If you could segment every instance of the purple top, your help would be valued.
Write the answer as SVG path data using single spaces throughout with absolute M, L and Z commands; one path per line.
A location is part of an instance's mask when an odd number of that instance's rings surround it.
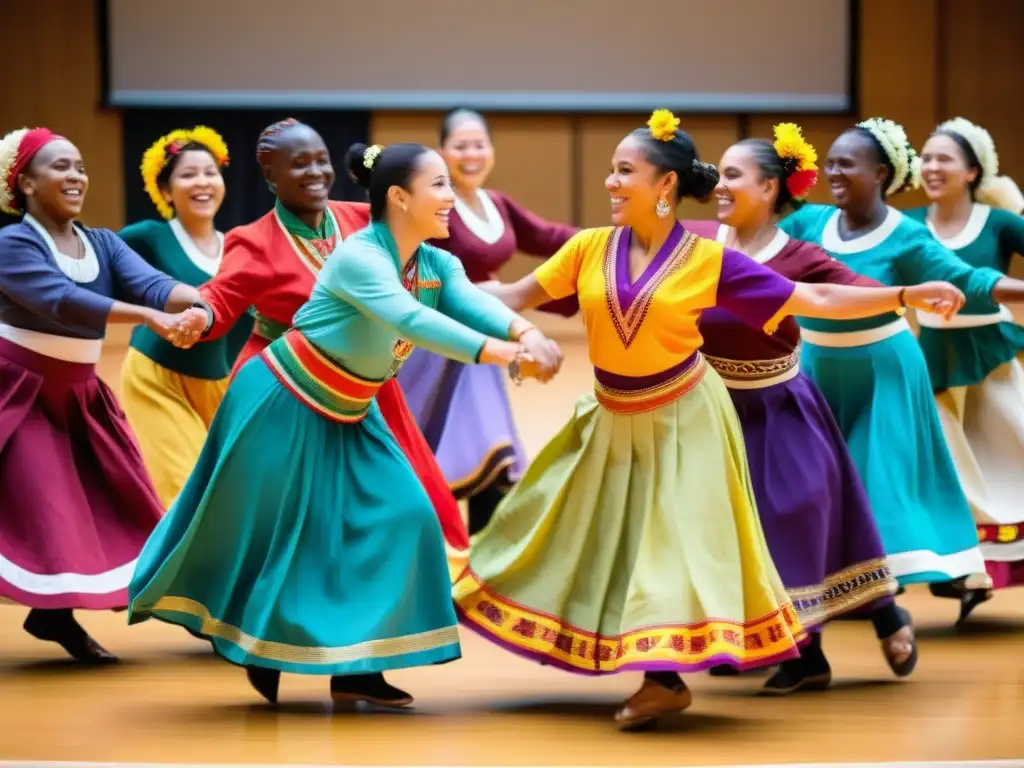
M 507 263 L 517 251 L 540 258 L 547 258 L 553 255 L 577 232 L 577 228 L 547 221 L 529 211 L 501 193 L 488 190 L 486 194 L 502 224 L 502 234 L 493 242 L 486 241 L 473 232 L 473 228 L 491 228 L 497 223 L 476 221 L 468 225 L 456 208 L 449 219 L 449 238 L 429 241 L 435 246 L 451 253 L 461 261 L 470 280 L 476 283 L 494 280 L 499 269 Z M 546 303 L 537 309 L 570 317 L 578 311 L 578 302 L 572 297 Z
M 30 224 L 19 222 L 0 230 L 0 323 L 27 330 L 75 338 L 97 339 L 104 338 L 108 314 L 115 300 L 162 310 L 177 282 L 153 268 L 111 231 L 104 229 L 90 229 L 75 225 L 87 237 L 95 252 L 99 267 L 97 278 L 87 283 L 78 283 L 69 278 L 60 268 L 45 241 Z

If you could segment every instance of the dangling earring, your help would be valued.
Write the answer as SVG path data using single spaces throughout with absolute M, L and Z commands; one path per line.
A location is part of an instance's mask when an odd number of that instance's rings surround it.
M 659 219 L 663 219 L 667 217 L 671 211 L 671 209 L 666 199 L 662 197 L 658 201 L 656 208 L 656 214 Z

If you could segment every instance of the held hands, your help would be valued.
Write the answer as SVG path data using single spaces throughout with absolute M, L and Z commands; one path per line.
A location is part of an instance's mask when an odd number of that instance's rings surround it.
M 965 303 L 965 296 L 957 287 L 945 282 L 934 281 L 906 287 L 904 297 L 907 307 L 940 315 L 945 319 L 949 320 L 958 313 Z
M 547 382 L 559 371 L 563 360 L 563 353 L 558 344 L 547 338 L 542 332 L 535 328 L 530 328 L 521 335 L 519 341 L 525 352 L 524 358 L 520 361 L 521 375 L 525 377 L 535 378 L 542 382 Z
M 180 313 L 172 314 L 159 311 L 154 311 L 146 317 L 146 326 L 177 347 L 187 349 L 194 345 L 206 328 L 209 320 L 207 313 L 199 308 L 192 307 Z

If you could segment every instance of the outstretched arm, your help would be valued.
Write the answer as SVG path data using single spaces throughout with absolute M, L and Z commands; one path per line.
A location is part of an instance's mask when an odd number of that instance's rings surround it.
M 215 340 L 226 334 L 260 297 L 263 293 L 272 289 L 275 281 L 275 272 L 263 252 L 246 236 L 229 232 L 225 239 L 224 254 L 218 274 L 201 287 L 199 293 L 212 312 L 212 322 L 203 340 Z

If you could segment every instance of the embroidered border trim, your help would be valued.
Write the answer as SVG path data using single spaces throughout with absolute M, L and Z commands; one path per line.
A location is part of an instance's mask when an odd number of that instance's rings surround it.
M 699 240 L 696 236 L 688 232 L 684 234 L 680 242 L 654 275 L 645 284 L 624 313 L 621 309 L 616 289 L 616 269 L 618 245 L 625 230 L 619 226 L 607 240 L 603 257 L 606 305 L 619 337 L 626 349 L 630 347 L 643 323 L 650 308 L 654 294 L 667 277 L 680 268 L 689 260 Z
M 859 563 L 827 576 L 824 584 L 787 590 L 802 625 L 809 629 L 827 622 L 841 615 L 858 609 L 876 600 L 896 594 L 899 585 L 892 573 L 887 560 L 883 558 Z
M 767 379 L 784 374 L 798 365 L 799 357 L 794 353 L 785 357 L 766 360 L 737 360 L 706 355 L 707 362 L 719 375 L 726 379 L 753 381 Z
M 728 657 L 747 665 L 757 666 L 793 652 L 806 635 L 793 606 L 787 602 L 773 613 L 753 621 L 741 622 L 711 619 L 694 624 L 636 628 L 616 636 L 604 636 L 565 624 L 560 618 L 535 611 L 496 594 L 485 585 L 471 569 L 467 569 L 453 589 L 457 607 L 464 621 L 482 633 L 517 651 L 547 659 L 565 668 L 585 673 L 612 673 L 628 667 L 663 667 L 666 663 L 685 668 L 704 668 L 714 659 Z
M 976 527 L 979 543 L 1002 544 L 1010 544 L 1024 539 L 1024 525 L 1004 525 L 977 525 Z
M 213 617 L 205 606 L 186 597 L 164 596 L 150 606 L 133 606 L 133 611 L 145 613 L 168 612 L 188 615 L 200 620 L 201 626 L 198 632 L 206 636 L 219 638 L 235 645 L 247 653 L 264 659 L 285 663 L 317 665 L 327 665 L 398 656 L 439 649 L 459 643 L 458 627 L 453 625 L 416 634 L 370 640 L 345 646 L 327 647 L 307 647 L 260 639 L 246 633 L 241 629 Z
M 366 380 L 346 371 L 317 350 L 297 329 L 292 329 L 261 352 L 261 356 L 275 376 L 294 396 L 315 412 L 332 421 L 340 423 L 355 423 L 365 418 L 375 396 L 383 383 Z
M 607 387 L 595 379 L 594 390 L 598 403 L 610 412 L 624 414 L 637 414 L 654 410 L 677 400 L 685 395 L 703 381 L 707 368 L 703 355 L 697 353 L 692 364 L 682 371 L 675 377 L 657 385 L 639 390 L 631 391 Z

